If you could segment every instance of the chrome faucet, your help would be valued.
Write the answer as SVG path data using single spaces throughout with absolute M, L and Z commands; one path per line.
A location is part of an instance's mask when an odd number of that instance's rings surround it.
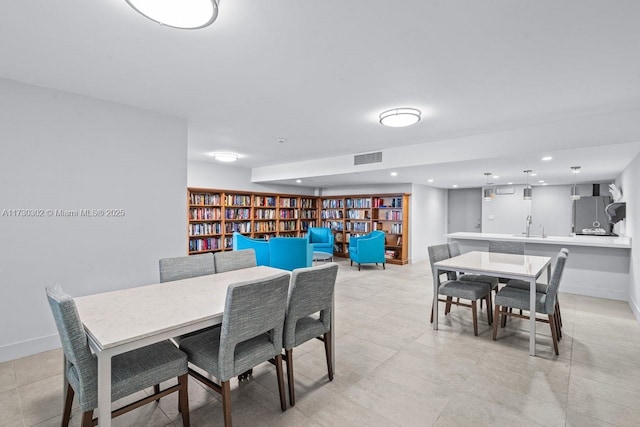
M 532 221 L 532 219 L 531 215 L 527 215 L 526 222 L 526 237 L 530 237 L 530 229 Z

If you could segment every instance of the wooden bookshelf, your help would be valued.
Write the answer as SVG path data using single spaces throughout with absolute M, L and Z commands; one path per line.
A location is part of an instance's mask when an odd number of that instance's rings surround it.
M 238 232 L 249 237 L 267 239 L 278 236 L 300 237 L 305 235 L 309 227 L 318 226 L 319 210 L 319 197 L 268 193 L 261 193 L 227 190 L 196 188 L 188 188 L 187 197 L 188 223 L 187 227 L 188 241 L 188 253 L 193 254 L 228 250 L 232 248 L 232 232 Z
M 349 257 L 349 237 L 366 234 L 374 230 L 385 231 L 385 253 L 389 263 L 408 264 L 409 232 L 409 194 L 348 195 L 341 196 L 321 197 L 271 193 L 261 193 L 214 189 L 188 188 L 187 195 L 188 228 L 188 253 L 193 254 L 228 250 L 232 248 L 232 234 L 236 231 L 249 237 L 267 239 L 278 236 L 300 237 L 305 235 L 310 227 L 326 227 L 331 229 L 334 235 L 334 256 Z

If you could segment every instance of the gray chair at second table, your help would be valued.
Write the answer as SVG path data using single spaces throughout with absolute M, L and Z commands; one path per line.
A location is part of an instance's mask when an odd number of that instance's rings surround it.
M 112 402 L 155 385 L 156 393 L 113 411 L 111 417 L 116 417 L 174 392 L 179 391 L 179 409 L 181 413 L 183 426 L 189 426 L 187 356 L 168 341 L 164 341 L 112 357 Z M 59 287 L 46 287 L 47 297 L 60 337 L 66 361 L 64 375 L 68 381 L 61 425 L 67 427 L 71 416 L 72 403 L 76 393 L 82 414 L 81 427 L 91 427 L 100 420 L 93 418 L 93 410 L 98 407 L 97 359 L 88 346 L 86 334 L 75 305 L 74 300 Z M 178 378 L 178 384 L 160 391 L 158 384 L 174 378 Z
M 284 272 L 267 278 L 231 284 L 227 289 L 225 305 L 221 328 L 211 329 L 185 338 L 180 341 L 180 349 L 187 354 L 189 362 L 217 378 L 219 385 L 193 369 L 189 369 L 189 374 L 222 395 L 223 410 L 225 426 L 231 426 L 231 402 L 230 379 L 246 371 L 263 362 L 275 359 L 276 372 L 282 412 L 286 410 L 286 403 L 281 355 L 284 319 L 287 303 L 287 298 L 290 276 Z
M 453 280 L 447 280 L 444 282 L 440 282 L 440 277 L 438 277 L 438 294 L 446 296 L 446 300 L 438 299 L 438 302 L 446 302 L 445 315 L 450 312 L 450 305 L 455 305 L 467 307 L 471 307 L 472 311 L 473 321 L 474 335 L 478 336 L 477 314 L 476 301 L 480 299 L 487 299 L 487 307 L 491 307 L 491 294 L 490 289 L 486 283 L 469 281 Z M 450 258 L 449 249 L 448 244 L 442 244 L 428 247 L 429 256 L 431 268 L 434 272 L 434 263 Z M 492 325 L 492 310 L 487 310 L 488 324 Z M 435 308 L 432 303 L 431 318 L 432 324 Z M 459 299 L 471 300 L 470 304 L 460 302 Z M 458 298 L 454 302 L 453 298 Z
M 498 286 L 499 282 L 499 278 L 493 276 L 472 274 L 458 274 L 454 272 L 449 272 L 448 276 L 450 280 L 454 280 L 469 281 L 479 283 L 484 283 L 488 286 L 491 291 L 497 291 Z M 448 245 L 451 257 L 459 256 L 461 253 L 457 242 L 450 242 L 446 245 Z M 492 311 L 493 307 L 489 306 L 487 310 Z M 482 298 L 480 301 L 480 308 L 482 308 Z
M 213 274 L 215 273 L 214 256 L 212 253 L 206 253 L 195 255 L 160 259 L 159 264 L 160 282 L 167 282 Z
M 285 352 L 284 360 L 286 361 L 289 396 L 291 406 L 295 405 L 293 362 L 293 348 L 302 344 L 314 338 L 318 338 L 324 342 L 326 360 L 329 380 L 333 381 L 333 368 L 331 358 L 331 335 L 332 331 L 331 314 L 338 265 L 333 262 L 319 266 L 306 268 L 293 269 L 284 326 L 283 345 Z
M 567 258 L 567 252 L 560 252 L 556 259 L 550 282 L 545 293 L 536 293 L 536 308 L 528 315 L 536 317 L 535 321 L 549 323 L 550 327 L 554 351 L 559 356 L 558 343 L 559 324 L 555 315 L 556 299 L 563 272 Z M 505 328 L 507 316 L 519 317 L 528 320 L 530 316 L 512 313 L 508 308 L 515 308 L 523 310 L 530 310 L 530 295 L 529 290 L 525 290 L 512 287 L 504 287 L 496 294 L 495 301 L 495 314 L 496 320 L 493 326 L 493 340 L 497 340 L 497 328 L 498 320 L 501 320 L 501 326 Z M 536 313 L 547 315 L 548 319 L 537 318 Z
M 506 287 L 509 288 L 515 288 L 525 290 L 528 292 L 530 288 L 530 283 L 526 281 L 514 279 L 507 282 Z M 558 326 L 558 339 L 560 340 L 562 337 L 562 319 L 559 300 L 558 296 L 556 295 L 555 313 Z M 543 283 L 536 283 L 536 292 L 547 294 L 548 285 Z M 566 254 L 568 261 L 569 250 L 566 248 L 561 248 L 560 253 Z M 522 314 L 522 310 L 520 310 L 520 314 Z
M 214 256 L 215 272 L 219 273 L 253 267 L 257 266 L 256 255 L 255 251 L 252 249 L 246 249 L 242 250 L 237 250 L 220 252 L 216 252 Z

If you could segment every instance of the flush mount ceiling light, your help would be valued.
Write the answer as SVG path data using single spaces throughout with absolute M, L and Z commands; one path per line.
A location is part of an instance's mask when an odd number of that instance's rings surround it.
M 232 162 L 237 160 L 239 156 L 238 155 L 238 154 L 227 152 L 219 152 L 217 153 L 213 153 L 212 155 L 214 159 L 223 162 Z
M 526 175 L 526 186 L 523 191 L 523 200 L 532 200 L 532 188 L 529 183 L 529 176 L 532 175 L 532 170 L 525 170 L 524 172 Z
M 544 161 L 549 161 L 553 159 L 553 157 L 549 156 L 545 156 L 544 158 L 543 156 L 541 160 Z
M 162 25 L 180 29 L 197 29 L 205 27 L 213 23 L 216 19 L 218 15 L 218 8 L 219 0 L 125 0 L 132 8 L 147 18 Z
M 483 174 L 486 176 L 486 183 L 487 187 L 483 191 L 483 200 L 486 201 L 492 201 L 495 196 L 495 191 L 493 187 L 490 187 L 491 183 L 489 181 L 489 177 L 493 174 L 490 172 L 486 173 Z
M 574 176 L 574 183 L 571 189 L 570 195 L 570 199 L 574 201 L 576 200 L 580 200 L 581 196 L 580 195 L 577 186 L 577 179 L 576 174 L 580 172 L 581 167 L 579 166 L 573 166 L 570 168 Z
M 394 177 L 398 176 L 398 173 L 396 172 L 392 172 L 391 171 L 390 176 Z
M 412 108 L 394 108 L 396 109 L 387 110 L 380 114 L 380 123 L 386 126 L 393 127 L 404 127 L 412 125 L 420 121 L 421 117 L 421 113 L 420 110 Z

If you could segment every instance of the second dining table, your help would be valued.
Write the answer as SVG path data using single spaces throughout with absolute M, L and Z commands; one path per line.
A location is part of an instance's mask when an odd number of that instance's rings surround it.
M 209 275 L 74 298 L 82 322 L 89 338 L 89 343 L 98 360 L 98 420 L 100 426 L 111 426 L 111 360 L 113 356 L 174 337 L 216 325 L 221 323 L 224 312 L 227 288 L 232 283 L 264 279 L 280 275 L 289 275 L 290 272 L 266 266 L 254 267 Z
M 527 280 L 530 284 L 530 327 L 529 350 L 530 355 L 535 356 L 536 323 L 535 318 L 536 280 L 547 270 L 547 284 L 551 275 L 551 258 L 543 256 L 508 254 L 491 252 L 473 251 L 434 263 L 433 274 L 433 296 L 434 317 L 433 328 L 438 330 L 438 291 L 439 275 L 447 271 L 455 271 L 470 274 L 478 274 L 513 279 Z

